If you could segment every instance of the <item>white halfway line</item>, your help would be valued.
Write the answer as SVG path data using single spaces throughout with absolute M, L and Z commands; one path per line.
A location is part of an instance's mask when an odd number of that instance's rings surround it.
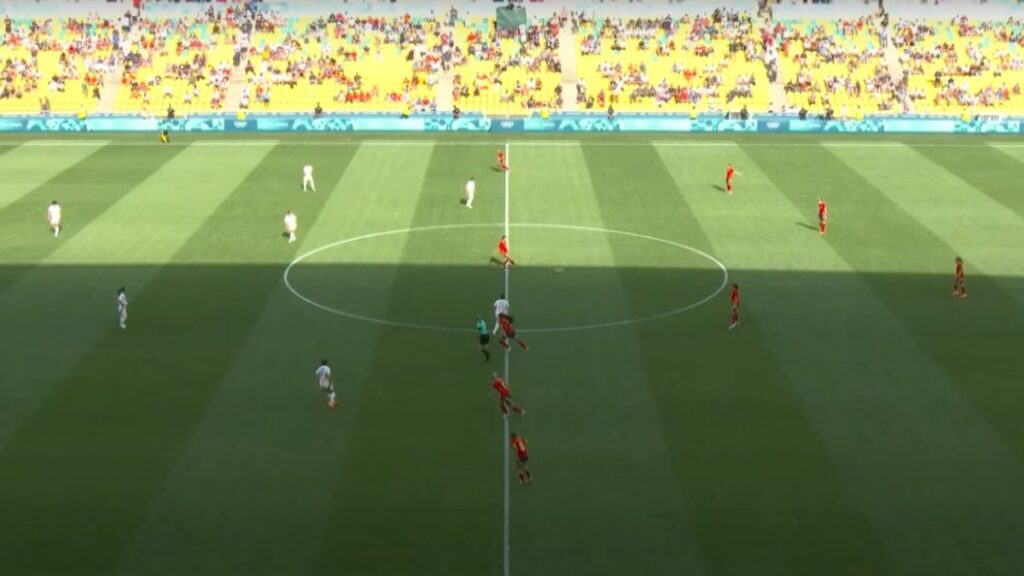
M 506 416 L 503 420 L 503 443 L 504 459 L 503 468 L 504 472 L 503 489 L 503 576 L 510 576 L 510 467 L 509 463 L 510 437 L 509 420 L 510 416 Z M 507 242 L 510 231 L 509 221 L 510 217 L 510 170 L 506 169 L 504 175 L 504 233 Z M 511 387 L 510 378 L 511 350 L 511 342 L 504 352 L 504 379 L 507 385 Z M 510 276 L 507 265 L 504 270 L 504 298 L 510 302 L 509 282 Z M 504 147 L 505 165 L 510 167 L 510 146 L 507 141 Z

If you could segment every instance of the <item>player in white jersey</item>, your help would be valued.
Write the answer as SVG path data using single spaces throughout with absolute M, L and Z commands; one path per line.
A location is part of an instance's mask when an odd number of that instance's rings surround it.
M 327 406 L 332 409 L 337 406 L 333 384 L 331 376 L 331 370 L 326 359 L 324 359 L 316 370 L 316 375 L 320 389 L 327 395 L 328 401 Z
M 465 186 L 465 206 L 470 209 L 472 209 L 472 204 L 474 199 L 475 193 L 475 179 L 471 177 Z
M 289 243 L 296 241 L 297 221 L 297 217 L 292 211 L 287 211 L 284 217 L 284 222 L 285 234 L 288 238 Z
M 117 290 L 116 297 L 116 302 L 118 314 L 119 326 L 122 329 L 126 329 L 126 325 L 128 313 L 128 300 L 126 294 L 126 287 L 121 287 Z
M 316 191 L 315 185 L 313 177 L 313 167 L 311 163 L 306 163 L 303 168 L 303 180 L 302 187 L 304 192 L 307 191 L 307 187 L 314 192 Z
M 503 292 L 494 303 L 494 307 L 495 325 L 492 334 L 497 334 L 499 328 L 499 324 L 498 320 L 500 315 L 509 315 L 510 307 L 509 301 L 505 299 L 505 295 Z
M 58 202 L 55 199 L 48 208 L 47 213 L 47 219 L 54 236 L 56 238 L 59 234 L 61 227 L 62 209 Z

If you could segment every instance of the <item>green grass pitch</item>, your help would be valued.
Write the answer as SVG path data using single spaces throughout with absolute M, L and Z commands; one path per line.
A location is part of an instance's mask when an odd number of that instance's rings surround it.
M 155 137 L 0 138 L 0 574 L 205 574 L 500 575 L 508 520 L 511 575 L 1024 574 L 1024 192 L 1024 144 L 1008 139 L 724 136 L 700 138 L 568 136 L 509 139 L 508 213 L 512 252 L 521 265 L 509 273 L 512 308 L 530 351 L 510 352 L 512 397 L 529 412 L 509 425 L 529 440 L 533 485 L 510 484 L 507 518 L 504 511 L 503 425 L 489 375 L 504 368 L 499 346 L 485 364 L 471 328 L 478 314 L 489 322 L 504 274 L 488 261 L 505 226 L 505 176 L 492 167 L 506 141 L 493 135 L 442 138 L 292 136 L 212 138 L 179 136 L 160 146 Z M 312 375 L 321 357 L 333 364 L 341 406 L 329 411 Z M 728 330 L 728 295 L 718 260 L 742 289 L 743 313 L 739 329 Z M 54 198 L 64 206 L 64 231 L 56 240 L 47 230 L 45 208 Z M 966 260 L 968 299 L 950 296 L 955 255 Z M 130 299 L 128 330 L 117 329 L 114 297 L 123 284 Z M 282 216 L 290 208 L 299 218 L 298 242 L 282 239 Z M 830 231 L 819 237 L 815 217 L 818 197 L 830 203 Z M 313 163 L 319 192 L 301 192 L 301 167 Z M 732 197 L 720 190 L 729 161 L 740 171 Z M 478 179 L 474 210 L 459 204 L 468 177 Z

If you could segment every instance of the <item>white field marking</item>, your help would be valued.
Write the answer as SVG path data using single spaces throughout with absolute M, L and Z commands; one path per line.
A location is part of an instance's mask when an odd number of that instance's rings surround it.
M 183 145 L 206 146 L 271 146 L 276 145 L 280 142 L 277 140 L 221 140 L 217 141 L 213 140 L 207 141 L 195 141 L 191 143 L 182 143 Z M 153 145 L 160 145 L 158 142 Z
M 865 148 L 896 148 L 905 147 L 908 145 L 901 142 L 852 142 L 830 141 L 821 142 L 821 146 L 830 147 Z
M 910 146 L 924 148 L 947 148 L 1024 147 L 1024 143 L 981 142 L 973 143 L 916 143 L 912 141 L 888 142 L 767 142 L 705 141 L 693 138 L 676 140 L 664 139 L 615 141 L 611 140 L 589 141 L 585 139 L 577 140 L 516 140 L 515 145 L 541 146 L 622 147 L 647 147 L 651 146 L 678 147 L 726 147 L 730 146 L 759 147 L 807 148 L 824 146 L 841 147 L 889 147 Z M 145 146 L 184 147 L 193 145 L 202 146 L 260 146 L 278 144 L 289 146 L 335 147 L 358 146 L 381 147 L 456 146 L 502 146 L 504 142 L 489 141 L 421 140 L 336 140 L 314 141 L 268 140 L 196 140 L 189 142 L 174 142 L 166 144 L 158 142 L 139 142 L 108 140 L 83 140 L 79 141 L 73 140 L 59 141 L 37 140 L 19 144 L 29 146 L 95 146 L 99 145 L 132 147 Z M 18 145 L 17 140 L 0 140 L 0 145 L 9 144 Z
M 31 140 L 23 143 L 22 146 L 33 147 L 45 146 L 50 147 L 92 147 L 108 145 L 111 141 L 107 140 Z
M 503 420 L 504 479 L 503 484 L 503 576 L 510 576 L 510 451 L 510 439 L 509 414 Z M 510 233 L 510 169 L 504 172 L 504 233 L 507 240 Z M 508 341 L 508 347 L 504 351 L 504 380 L 510 386 L 511 349 L 512 343 Z M 511 303 L 509 289 L 510 281 L 509 266 L 504 268 L 504 289 L 505 299 Z M 509 142 L 504 145 L 506 166 L 511 166 Z
M 529 229 L 557 229 L 611 234 L 656 242 L 690 252 L 710 261 L 723 272 L 722 284 L 710 294 L 697 302 L 667 311 L 646 316 L 594 324 L 546 327 L 517 330 L 523 333 L 540 333 L 571 332 L 619 327 L 663 319 L 681 314 L 707 303 L 724 290 L 728 283 L 729 275 L 726 266 L 712 255 L 693 247 L 670 240 L 633 232 L 587 226 L 535 223 L 517 223 L 509 227 Z M 447 224 L 398 229 L 367 234 L 330 243 L 301 254 L 288 264 L 283 273 L 284 284 L 294 296 L 308 304 L 329 313 L 378 325 L 453 333 L 475 333 L 475 328 L 462 328 L 395 321 L 362 315 L 324 305 L 303 295 L 291 283 L 289 277 L 292 269 L 307 258 L 331 249 L 356 242 L 400 234 L 428 231 L 475 228 L 503 228 L 505 223 L 465 223 L 461 224 Z

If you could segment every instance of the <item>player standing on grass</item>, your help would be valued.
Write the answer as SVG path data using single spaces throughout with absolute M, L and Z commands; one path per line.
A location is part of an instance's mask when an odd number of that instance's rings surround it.
M 495 372 L 493 375 L 492 386 L 499 399 L 499 407 L 502 413 L 502 418 L 507 417 L 510 409 L 521 416 L 525 415 L 525 411 L 519 406 L 511 401 L 510 390 L 506 382 Z
M 504 152 L 501 150 L 497 150 L 497 161 L 498 167 L 501 171 L 505 172 L 509 172 L 509 167 L 507 164 Z
M 515 451 L 517 467 L 517 475 L 520 483 L 524 484 L 532 482 L 532 475 L 527 466 L 528 456 L 526 440 L 514 432 L 510 434 L 510 442 L 512 447 Z
M 826 202 L 823 199 L 819 199 L 818 204 L 818 209 L 819 231 L 820 235 L 824 236 L 826 234 L 828 214 L 828 210 Z
M 307 162 L 303 168 L 303 181 L 302 186 L 303 192 L 307 192 L 307 187 L 316 193 L 315 183 L 313 177 L 313 168 L 312 164 Z
M 732 185 L 734 176 L 736 173 L 731 163 L 730 162 L 727 166 L 725 175 L 726 193 L 730 195 L 732 194 Z
M 475 180 L 472 176 L 468 181 L 465 186 L 465 204 L 466 208 L 471 209 L 475 194 Z
M 286 213 L 284 217 L 284 223 L 285 233 L 288 238 L 288 242 L 291 243 L 296 240 L 297 222 L 297 216 L 289 210 Z
M 515 328 L 513 322 L 515 321 L 511 315 L 501 314 L 498 319 L 498 322 L 503 332 L 500 343 L 504 348 L 509 349 L 509 339 L 514 340 L 524 352 L 529 350 L 528 345 L 522 340 L 517 337 Z
M 317 378 L 320 389 L 326 394 L 328 399 L 327 406 L 331 409 L 337 408 L 337 404 L 331 374 L 331 370 L 326 359 L 323 359 L 320 364 L 315 373 Z
M 507 268 L 510 264 L 515 267 L 516 263 L 515 260 L 509 255 L 508 240 L 507 235 L 502 235 L 499 241 L 497 248 L 498 253 L 502 256 L 502 269 Z
M 955 277 L 953 285 L 953 290 L 952 294 L 961 298 L 967 298 L 967 292 L 965 288 L 964 278 L 963 261 L 961 257 L 955 257 Z
M 488 331 L 486 323 L 482 318 L 478 317 L 476 320 L 475 327 L 478 333 L 480 349 L 484 357 L 486 362 L 490 360 L 489 344 L 491 335 Z
M 62 208 L 56 200 L 53 200 L 47 210 L 47 218 L 50 228 L 53 233 L 54 237 L 58 237 L 61 229 Z
M 494 309 L 495 322 L 492 334 L 497 334 L 500 327 L 500 323 L 499 320 L 502 315 L 510 315 L 510 302 L 505 298 L 505 294 L 501 293 L 493 305 Z
M 128 313 L 128 302 L 126 294 L 126 288 L 122 286 L 116 291 L 116 303 L 118 315 L 119 327 L 122 329 L 126 329 L 126 325 Z
M 731 319 L 729 327 L 730 330 L 738 326 L 739 322 L 740 300 L 740 296 L 738 284 L 732 283 L 730 298 L 731 302 Z

